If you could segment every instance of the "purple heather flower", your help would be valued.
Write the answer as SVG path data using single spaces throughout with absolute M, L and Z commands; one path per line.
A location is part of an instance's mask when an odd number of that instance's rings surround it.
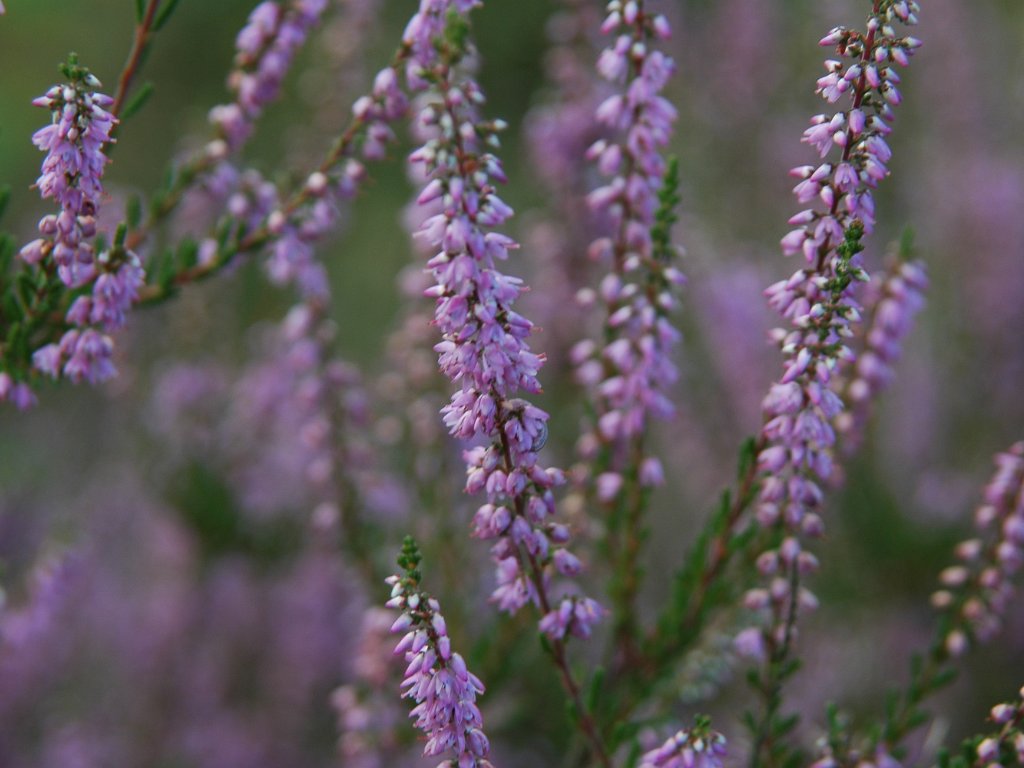
M 560 368 L 555 375 L 561 377 L 569 363 L 568 350 L 576 341 L 585 310 L 576 297 L 578 287 L 591 270 L 586 248 L 596 233 L 585 198 L 591 182 L 590 163 L 586 161 L 585 150 L 605 132 L 592 118 L 600 97 L 598 79 L 594 77 L 592 61 L 594 50 L 592 34 L 600 22 L 600 7 L 582 0 L 561 0 L 559 9 L 546 25 L 550 44 L 545 60 L 545 73 L 551 95 L 529 112 L 524 121 L 532 170 L 541 183 L 547 202 L 542 211 L 533 212 L 523 244 L 534 256 L 533 290 L 523 299 L 532 320 L 544 330 L 550 362 Z
M 393 588 L 387 606 L 404 611 L 391 627 L 391 632 L 404 633 L 395 650 L 395 654 L 403 654 L 407 666 L 402 684 L 404 698 L 411 698 L 417 704 L 409 714 L 427 737 L 423 754 L 431 757 L 453 752 L 456 759 L 443 761 L 437 768 L 493 768 L 488 760 L 489 742 L 482 728 L 482 718 L 476 702 L 477 695 L 484 692 L 484 685 L 467 668 L 463 657 L 452 649 L 438 601 L 420 590 L 417 583 L 409 576 L 394 575 L 386 580 Z
M 138 297 L 138 291 L 144 285 L 145 275 L 137 256 L 130 251 L 119 250 L 101 254 L 96 261 L 91 295 L 83 295 L 76 299 L 67 312 L 65 319 L 73 328 L 65 333 L 59 342 L 46 345 L 33 352 L 33 365 L 39 371 L 54 378 L 66 377 L 75 383 L 85 380 L 94 385 L 114 377 L 117 372 L 112 361 L 114 342 L 105 332 L 113 332 L 124 325 L 127 311 Z
M 819 483 L 831 476 L 836 421 L 844 404 L 830 388 L 837 367 L 854 356 L 847 343 L 861 310 L 854 296 L 855 284 L 869 279 L 859 263 L 860 237 L 874 227 L 873 189 L 886 174 L 891 153 L 884 139 L 891 131 L 893 95 L 898 78 L 893 65 L 903 64 L 920 44 L 915 38 L 895 36 L 893 22 L 916 23 L 916 2 L 882 2 L 868 19 L 867 34 L 837 27 L 820 44 L 835 47 L 839 55 L 851 61 L 827 60 L 827 75 L 818 82 L 818 93 L 830 104 L 849 97 L 849 107 L 832 115 L 816 115 L 803 137 L 825 160 L 832 151 L 838 156 L 820 165 L 795 168 L 790 174 L 800 181 L 793 191 L 801 203 L 817 199 L 822 206 L 803 210 L 789 221 L 798 227 L 782 238 L 784 254 L 802 253 L 809 265 L 765 290 L 770 305 L 792 324 L 773 333 L 786 359 L 784 373 L 764 400 L 765 425 L 762 430 L 758 468 L 763 477 L 756 512 L 759 523 L 786 531 L 790 552 L 782 548 L 773 553 L 781 566 L 772 579 L 768 602 L 756 601 L 771 609 L 772 623 L 766 642 L 778 646 L 791 634 L 791 606 L 808 610 L 816 604 L 812 595 L 800 587 L 795 595 L 790 587 L 797 575 L 814 570 L 816 560 L 800 546 L 800 537 L 820 534 L 822 526 L 818 510 L 824 497 Z
M 440 370 L 459 387 L 441 413 L 451 435 L 466 440 L 485 437 L 490 443 L 470 448 L 463 454 L 467 464 L 466 492 L 484 492 L 488 500 L 477 513 L 474 535 L 498 541 L 492 549 L 500 584 L 491 597 L 504 610 L 514 612 L 531 600 L 549 612 L 546 580 L 558 542 L 552 542 L 553 488 L 565 482 L 562 471 L 541 465 L 538 454 L 547 437 L 548 414 L 517 395 L 541 391 L 537 376 L 545 357 L 530 350 L 528 340 L 534 325 L 512 308 L 523 289 L 522 280 L 501 273 L 495 265 L 519 245 L 509 237 L 493 230 L 508 220 L 513 212 L 496 194 L 496 185 L 506 179 L 500 160 L 487 149 L 497 146 L 502 121 L 484 121 L 477 111 L 485 96 L 470 78 L 456 83 L 447 67 L 437 76 L 438 52 L 430 41 L 443 30 L 444 16 L 450 9 L 466 13 L 476 2 L 423 0 L 420 11 L 407 28 L 405 40 L 415 53 L 407 75 L 415 87 L 425 87 L 432 78 L 438 92 L 424 103 L 417 124 L 429 135 L 425 144 L 411 155 L 410 162 L 423 168 L 426 182 L 417 204 L 431 206 L 436 212 L 423 222 L 417 234 L 435 255 L 427 262 L 436 283 L 426 293 L 436 300 L 434 319 L 444 339 L 436 346 Z M 585 611 L 581 621 L 589 622 L 596 609 Z
M 591 598 L 573 596 L 562 599 L 557 607 L 546 614 L 541 620 L 539 627 L 542 632 L 552 639 L 563 639 L 570 634 L 583 639 L 589 638 L 595 625 L 604 617 L 605 609 Z M 569 576 L 579 572 L 578 560 L 570 564 L 570 568 L 564 569 L 565 556 L 559 558 L 557 554 L 566 553 L 566 550 L 557 550 L 555 559 L 560 571 Z
M 867 322 L 863 331 L 864 347 L 842 384 L 836 387 L 851 409 L 837 416 L 836 427 L 843 435 L 844 449 L 851 450 L 858 444 L 869 406 L 889 384 L 894 375 L 892 366 L 899 360 L 903 338 L 911 331 L 914 317 L 924 304 L 923 294 L 928 284 L 924 263 L 918 261 L 900 263 L 869 287 L 869 294 L 865 301 Z
M 970 646 L 963 628 L 969 628 L 971 636 L 983 642 L 992 638 L 1000 629 L 1001 619 L 1013 596 L 1012 576 L 1024 567 L 1024 441 L 995 456 L 996 471 L 983 491 L 983 501 L 974 514 L 979 536 L 961 543 L 955 550 L 959 564 L 945 569 L 939 576 L 943 588 L 932 596 L 933 605 L 952 614 L 953 622 L 946 640 L 947 651 L 957 656 Z
M 597 121 L 613 131 L 615 138 L 598 140 L 586 151 L 608 182 L 589 193 L 589 207 L 608 222 L 612 235 L 595 241 L 589 250 L 610 270 L 597 291 L 607 308 L 603 347 L 585 340 L 573 352 L 578 368 L 577 379 L 588 388 L 596 409 L 596 438 L 615 449 L 608 471 L 597 477 L 597 496 L 604 502 L 613 501 L 626 485 L 621 480 L 629 462 L 636 463 L 636 455 L 627 448 L 641 439 L 650 418 L 667 418 L 675 411 L 667 393 L 679 375 L 670 355 L 680 336 L 668 319 L 677 302 L 676 289 L 684 278 L 656 248 L 651 235 L 666 165 L 659 151 L 668 143 L 676 110 L 660 93 L 674 69 L 674 61 L 653 46 L 656 41 L 669 33 L 667 19 L 651 14 L 642 2 L 609 2 L 603 32 L 614 34 L 614 42 L 600 54 L 596 70 L 617 89 L 596 108 Z
M 96 234 L 96 216 L 103 193 L 101 179 L 108 159 L 103 152 L 104 146 L 111 141 L 111 133 L 118 120 L 105 109 L 112 104 L 112 99 L 93 90 L 101 84 L 95 77 L 83 70 L 74 70 L 71 82 L 63 86 L 55 86 L 32 104 L 50 109 L 53 116 L 52 123 L 33 134 L 33 143 L 48 154 L 42 163 L 42 173 L 36 183 L 42 197 L 53 199 L 61 208 L 61 213 L 44 216 L 39 224 L 40 238 L 23 247 L 19 255 L 27 262 L 36 264 L 51 255 L 62 281 L 70 287 L 78 287 L 90 281 L 95 273 L 93 248 L 89 241 Z
M 231 150 L 238 150 L 251 133 L 253 126 L 267 105 L 277 98 L 283 81 L 296 53 L 304 43 L 310 31 L 317 23 L 327 5 L 327 0 L 294 0 L 288 1 L 264 0 L 251 13 L 247 22 L 236 38 L 235 70 L 229 76 L 229 87 L 235 95 L 235 102 L 212 108 L 209 118 L 217 127 Z
M 640 759 L 639 768 L 722 768 L 727 749 L 726 739 L 722 734 L 711 730 L 705 725 L 700 724 L 693 729 L 684 729 L 677 732 L 659 747 L 644 754 Z
M 19 410 L 26 410 L 32 407 L 36 402 L 36 398 L 30 387 L 24 382 L 17 382 L 6 372 L 0 372 L 0 402 L 10 402 L 16 406 Z

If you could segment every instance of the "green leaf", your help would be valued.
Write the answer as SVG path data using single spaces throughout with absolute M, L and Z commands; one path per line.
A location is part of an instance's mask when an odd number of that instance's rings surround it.
M 779 736 L 784 735 L 792 731 L 799 722 L 800 718 L 798 714 L 792 714 L 775 721 L 773 728 L 775 734 Z
M 187 238 L 179 245 L 177 256 L 178 269 L 188 269 L 194 267 L 198 262 L 198 246 L 194 240 Z
M 36 289 L 34 284 L 34 280 L 31 274 L 23 271 L 18 273 L 15 279 L 15 289 L 21 306 L 28 306 Z
M 145 11 L 145 0 L 135 0 L 136 12 L 136 22 L 141 23 L 144 17 Z
M 912 255 L 914 250 L 915 230 L 907 224 L 902 231 L 900 237 L 898 252 L 901 260 L 908 260 Z
M 740 449 L 737 472 L 738 479 L 742 480 L 755 462 L 757 457 L 756 440 L 753 436 L 749 436 L 743 442 Z
M 14 255 L 16 251 L 16 245 L 13 236 L 6 234 L 0 234 L 0 274 L 5 273 L 9 268 Z
M 743 712 L 740 718 L 743 724 L 752 734 L 756 734 L 759 730 L 759 724 L 755 716 L 751 711 L 748 710 Z
M 949 667 L 936 673 L 928 690 L 937 690 L 947 686 L 953 682 L 956 678 L 958 673 L 957 669 L 953 667 Z
M 0 185 L 0 220 L 3 217 L 9 202 L 11 194 L 11 188 L 9 184 Z
M 131 117 L 139 111 L 145 104 L 154 92 L 155 88 L 152 82 L 147 81 L 135 92 L 122 109 L 121 116 L 121 121 L 123 122 Z
M 930 714 L 926 711 L 922 709 L 917 709 L 908 718 L 908 730 L 914 730 L 928 722 L 930 718 Z
M 154 29 L 159 31 L 169 19 L 172 14 L 176 9 L 180 0 L 169 0 L 161 7 L 156 16 L 154 24 Z
M 137 194 L 133 194 L 128 198 L 126 206 L 126 221 L 131 229 L 137 229 L 141 222 L 142 212 L 142 203 L 141 196 Z
M 598 702 L 605 676 L 605 669 L 599 666 L 595 671 L 589 685 L 586 696 L 586 705 L 589 710 L 594 710 Z
M 575 726 L 580 722 L 579 712 L 572 698 L 565 701 L 565 708 L 567 716 L 571 723 Z

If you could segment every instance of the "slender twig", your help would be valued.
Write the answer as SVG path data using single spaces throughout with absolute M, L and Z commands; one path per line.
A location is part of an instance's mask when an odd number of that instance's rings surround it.
M 119 115 L 123 107 L 132 82 L 138 73 L 144 54 L 153 32 L 153 26 L 161 0 L 149 0 L 142 18 L 136 26 L 133 44 L 126 62 L 121 71 L 111 111 L 115 116 Z M 116 134 L 116 125 L 111 134 Z
M 147 285 L 140 293 L 138 303 L 145 305 L 160 303 L 170 297 L 177 288 L 209 278 L 226 268 L 238 255 L 255 250 L 275 240 L 278 236 L 264 223 L 237 242 L 224 248 L 208 263 L 182 269 L 160 284 Z M 185 166 L 190 174 L 181 174 L 167 198 L 156 211 L 152 211 L 146 221 L 138 228 L 129 233 L 126 243 L 127 248 L 138 247 L 158 223 L 173 211 L 188 189 L 191 179 L 214 165 L 204 153 Z M 315 170 L 307 174 L 306 178 L 316 172 L 327 174 L 343 159 L 349 156 L 367 123 L 366 116 L 353 116 L 348 126 L 337 138 L 331 148 Z M 294 193 L 280 211 L 286 218 L 294 213 L 311 199 L 313 193 L 304 186 Z M 390 66 L 396 70 L 410 55 L 411 49 L 404 43 L 396 52 Z

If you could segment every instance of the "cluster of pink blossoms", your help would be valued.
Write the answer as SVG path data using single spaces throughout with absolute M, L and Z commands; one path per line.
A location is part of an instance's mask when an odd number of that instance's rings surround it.
M 314 246 L 335 225 L 339 201 L 351 199 L 367 175 L 363 163 L 355 158 L 349 158 L 335 167 L 317 171 L 307 178 L 304 191 L 306 203 L 300 206 L 280 205 L 267 217 L 267 228 L 274 237 L 267 269 L 271 280 L 278 284 L 295 283 L 303 296 L 323 300 L 329 292 L 327 276 L 323 266 L 314 257 Z M 389 124 L 406 114 L 407 100 L 399 87 L 395 70 L 386 67 L 377 74 L 371 93 L 360 97 L 353 106 L 353 116 L 364 124 L 365 132 L 360 149 L 363 158 L 370 160 L 380 159 L 385 153 L 386 145 L 395 138 Z
M 42 197 L 54 200 L 61 207 L 61 213 L 44 216 L 38 225 L 42 237 L 21 248 L 20 256 L 27 263 L 38 264 L 51 255 L 60 278 L 70 288 L 82 286 L 95 277 L 94 251 L 90 240 L 96 235 L 96 217 L 103 193 L 101 180 L 108 159 L 103 152 L 104 146 L 112 141 L 111 133 L 118 120 L 105 109 L 114 102 L 110 97 L 94 91 L 101 84 L 94 76 L 72 64 L 69 68 L 71 76 L 69 84 L 53 86 L 45 95 L 34 100 L 33 104 L 51 110 L 53 121 L 33 135 L 33 143 L 47 154 L 42 166 L 42 173 L 36 183 Z
M 838 415 L 835 426 L 843 435 L 844 450 L 853 450 L 859 440 L 868 416 L 869 405 L 887 388 L 894 376 L 893 365 L 900 359 L 903 339 L 911 330 L 914 317 L 924 304 L 924 292 L 929 284 L 924 263 L 919 261 L 899 263 L 889 272 L 870 286 L 871 293 L 864 303 L 868 310 L 864 335 L 864 346 L 847 378 L 845 388 L 848 410 Z
M 944 588 L 933 595 L 932 601 L 935 606 L 950 612 L 955 621 L 945 639 L 946 650 L 954 656 L 962 654 L 969 647 L 971 639 L 981 642 L 991 639 L 1001 627 L 1001 618 L 1013 596 L 1012 576 L 1024 566 L 1024 441 L 995 456 L 996 471 L 983 491 L 983 504 L 975 511 L 975 523 L 980 536 L 960 543 L 956 551 L 960 564 L 945 569 L 939 576 Z
M 107 334 L 121 328 L 126 320 L 126 313 L 138 298 L 138 293 L 145 281 L 145 274 L 138 257 L 132 251 L 116 248 L 100 254 L 95 263 L 100 273 L 93 283 L 91 294 L 78 297 L 67 312 L 65 320 L 73 327 L 64 334 L 59 342 L 43 346 L 33 354 L 33 363 L 36 369 L 54 378 L 65 377 L 76 383 L 83 381 L 96 384 L 116 376 L 116 370 L 111 359 L 114 347 L 113 339 Z
M 604 345 L 586 339 L 572 349 L 579 381 L 591 390 L 597 413 L 595 432 L 582 440 L 583 454 L 592 456 L 602 445 L 614 451 L 607 471 L 597 478 L 597 493 L 604 502 L 614 500 L 624 487 L 624 473 L 636 457 L 620 455 L 643 434 L 650 416 L 666 418 L 674 411 L 666 393 L 678 376 L 670 353 L 680 336 L 667 317 L 677 304 L 674 288 L 683 282 L 683 276 L 654 246 L 651 235 L 667 163 L 658 151 L 667 145 L 676 113 L 672 104 L 660 94 L 674 70 L 674 60 L 652 46 L 655 40 L 669 38 L 670 30 L 666 17 L 649 13 L 641 0 L 610 1 L 602 31 L 616 36 L 613 44 L 602 51 L 596 67 L 604 79 L 622 87 L 597 106 L 596 119 L 619 137 L 594 143 L 586 154 L 610 180 L 589 194 L 588 205 L 609 222 L 610 234 L 591 243 L 590 256 L 610 267 L 597 292 L 607 309 Z M 660 483 L 663 473 L 656 457 L 645 457 L 640 468 L 640 481 L 647 486 Z
M 245 142 L 266 105 L 275 99 L 295 55 L 327 6 L 327 0 L 294 0 L 287 2 L 265 0 L 253 9 L 246 24 L 240 31 L 236 39 L 236 67 L 229 79 L 229 86 L 236 96 L 234 103 L 218 106 L 211 110 L 210 119 L 219 129 L 223 139 L 231 150 L 236 150 Z
M 493 768 L 488 760 L 489 742 L 482 728 L 482 718 L 475 698 L 485 690 L 480 680 L 468 670 L 461 655 L 453 651 L 438 601 L 420 590 L 416 568 L 419 561 L 418 554 L 408 540 L 403 552 L 402 565 L 407 568 L 405 576 L 393 575 L 386 580 L 392 587 L 392 595 L 386 606 L 404 611 L 392 626 L 391 631 L 405 633 L 395 649 L 395 654 L 403 654 L 408 663 L 402 684 L 404 698 L 411 698 L 417 703 L 410 715 L 427 736 L 424 755 L 433 757 L 454 751 L 456 759 L 443 761 L 437 768 Z
M 413 88 L 435 87 L 417 117 L 418 127 L 432 137 L 410 156 L 410 162 L 422 165 L 428 183 L 418 198 L 419 205 L 440 204 L 440 211 L 425 220 L 416 234 L 436 251 L 428 263 L 436 284 L 426 292 L 436 299 L 435 322 L 444 338 L 436 347 L 441 371 L 460 386 L 441 413 L 452 435 L 467 440 L 484 437 L 491 443 L 466 450 L 468 493 L 486 492 L 487 501 L 474 516 L 474 535 L 498 541 L 492 548 L 499 584 L 492 598 L 502 609 L 513 613 L 531 601 L 543 609 L 542 630 L 559 639 L 570 633 L 586 637 L 603 610 L 591 599 L 568 595 L 552 606 L 547 594 L 550 568 L 568 576 L 577 574 L 582 565 L 564 546 L 570 537 L 567 527 L 550 520 L 556 508 L 552 489 L 565 481 L 562 471 L 541 465 L 538 454 L 546 440 L 548 414 L 517 395 L 541 391 L 537 375 L 544 357 L 532 352 L 527 341 L 534 325 L 512 308 L 523 289 L 521 280 L 501 273 L 496 267 L 518 243 L 495 230 L 509 219 L 513 212 L 496 193 L 495 184 L 506 181 L 501 162 L 487 148 L 497 146 L 501 121 L 484 121 L 477 112 L 485 97 L 472 79 L 455 80 L 451 64 L 438 54 L 449 8 L 465 13 L 477 3 L 423 0 L 420 11 L 407 27 L 405 41 L 414 53 L 406 72 Z
M 72 61 L 66 68 L 70 83 L 54 87 L 33 103 L 52 111 L 54 122 L 35 133 L 33 142 L 47 153 L 37 185 L 43 198 L 52 198 L 61 205 L 61 214 L 43 216 L 38 229 L 45 236 L 21 248 L 21 258 L 31 264 L 45 265 L 51 256 L 60 280 L 72 289 L 91 285 L 91 293 L 77 297 L 64 316 L 69 328 L 58 342 L 47 344 L 33 353 L 34 368 L 57 379 L 62 375 L 76 383 L 85 380 L 94 384 L 110 378 L 117 373 L 112 362 L 113 340 L 106 334 L 121 327 L 146 278 L 138 256 L 117 244 L 97 256 L 90 241 L 96 234 L 96 217 L 103 194 L 101 179 L 108 160 L 103 151 L 118 120 L 104 109 L 112 103 L 110 97 L 93 91 L 100 81 Z
M 726 739 L 722 734 L 712 730 L 705 724 L 698 724 L 695 728 L 680 730 L 659 747 L 644 754 L 640 759 L 639 768 L 722 768 L 727 750 Z
M 850 61 L 830 60 L 825 63 L 828 74 L 818 81 L 818 94 L 831 105 L 848 96 L 850 106 L 832 115 L 817 115 L 802 140 L 816 149 L 824 162 L 794 169 L 792 175 L 801 180 L 793 190 L 800 203 L 818 202 L 790 219 L 795 228 L 781 240 L 784 254 L 803 254 L 809 265 L 766 290 L 770 305 L 792 324 L 790 330 L 778 329 L 775 336 L 786 359 L 784 376 L 772 387 L 763 404 L 766 419 L 757 464 L 762 476 L 756 517 L 762 525 L 785 533 L 781 547 L 763 554 L 758 565 L 770 582 L 768 588 L 754 590 L 747 595 L 748 608 L 769 611 L 772 624 L 763 639 L 775 647 L 788 643 L 797 611 L 815 607 L 815 598 L 802 587 L 793 592 L 801 574 L 816 570 L 817 560 L 801 546 L 801 536 L 818 536 L 824 527 L 818 512 L 824 496 L 819 483 L 831 476 L 835 421 L 844 404 L 831 389 L 837 367 L 854 356 L 847 344 L 861 309 L 854 297 L 855 283 L 869 280 L 859 263 L 860 238 L 874 227 L 873 189 L 886 174 L 891 152 L 885 139 L 891 130 L 894 106 L 900 102 L 895 65 L 905 65 L 920 43 L 916 38 L 896 35 L 894 23 L 916 24 L 917 2 L 901 0 L 877 0 L 865 33 L 837 27 L 820 42 L 824 46 L 835 46 L 838 54 Z M 763 653 L 763 646 L 749 631 L 739 638 L 748 651 Z M 833 151 L 839 156 L 826 160 Z
M 1018 765 L 1024 765 L 1024 686 L 1019 690 L 1017 701 L 998 704 L 990 710 L 990 720 L 1000 727 L 998 732 L 980 741 L 975 749 L 977 759 L 975 765 L 979 768 L 1009 765 L 1015 760 Z

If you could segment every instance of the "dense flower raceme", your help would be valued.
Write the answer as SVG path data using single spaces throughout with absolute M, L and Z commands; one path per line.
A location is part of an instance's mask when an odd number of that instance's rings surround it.
M 107 334 L 124 326 L 127 311 L 137 299 L 139 290 L 145 282 L 145 274 L 139 259 L 133 252 L 117 247 L 99 254 L 95 265 L 98 275 L 93 282 L 91 295 L 78 296 L 64 318 L 71 327 L 59 341 L 44 346 L 33 354 L 33 363 L 36 369 L 55 378 L 63 376 L 76 383 L 83 381 L 96 384 L 116 376 L 116 370 L 111 359 L 114 347 L 113 339 Z
M 959 563 L 944 570 L 939 576 L 943 587 L 932 596 L 933 604 L 947 612 L 951 619 L 944 641 L 947 652 L 954 656 L 962 654 L 973 641 L 986 642 L 1001 628 L 1001 619 L 1013 595 L 1012 577 L 1024 566 L 1024 442 L 1017 442 L 1008 451 L 995 455 L 996 471 L 982 492 L 983 501 L 974 514 L 979 536 L 960 543 L 956 551 Z
M 530 223 L 523 243 L 535 257 L 534 289 L 525 300 L 529 302 L 531 319 L 545 331 L 545 345 L 551 365 L 559 367 L 551 373 L 560 379 L 571 365 L 570 349 L 579 341 L 579 329 L 586 312 L 585 302 L 577 301 L 578 287 L 586 283 L 592 267 L 586 251 L 596 232 L 585 197 L 592 184 L 591 164 L 586 159 L 586 149 L 606 132 L 592 117 L 601 99 L 601 83 L 594 75 L 592 60 L 598 50 L 592 35 L 601 23 L 601 8 L 585 0 L 563 0 L 547 26 L 551 46 L 545 57 L 546 99 L 534 106 L 523 120 L 531 167 L 546 197 L 542 208 L 529 211 Z
M 722 768 L 727 749 L 726 739 L 723 735 L 710 729 L 707 723 L 700 723 L 692 729 L 682 729 L 667 740 L 661 746 L 646 753 L 640 759 L 639 768 Z
M 771 582 L 769 588 L 750 591 L 746 599 L 750 608 L 770 611 L 771 625 L 763 639 L 775 648 L 787 644 L 798 610 L 815 606 L 814 596 L 798 586 L 800 574 L 815 570 L 817 560 L 799 543 L 802 536 L 819 536 L 823 526 L 818 512 L 823 496 L 819 483 L 831 476 L 835 421 L 844 404 L 830 388 L 838 363 L 854 356 L 847 343 L 861 310 L 854 295 L 855 284 L 869 279 L 859 263 L 860 238 L 874 226 L 874 205 L 871 191 L 886 174 L 891 153 L 884 137 L 891 131 L 892 107 L 900 102 L 895 64 L 903 65 L 920 44 L 914 37 L 897 37 L 893 23 L 916 24 L 917 3 L 885 0 L 876 3 L 864 33 L 837 27 L 820 42 L 852 61 L 827 60 L 827 75 L 818 81 L 818 94 L 831 105 L 848 95 L 851 105 L 831 117 L 817 115 L 802 138 L 825 159 L 834 148 L 840 157 L 818 165 L 793 169 L 800 182 L 793 191 L 800 203 L 820 202 L 820 208 L 808 208 L 789 220 L 798 227 L 781 240 L 785 255 L 802 253 L 809 265 L 765 291 L 770 303 L 792 326 L 774 332 L 786 359 L 784 376 L 771 389 L 762 406 L 766 417 L 757 465 L 762 477 L 756 515 L 762 526 L 785 533 L 781 546 L 762 555 L 758 566 Z M 740 640 L 747 650 L 761 652 L 765 648 L 747 631 Z
M 266 105 L 276 98 L 296 53 L 328 5 L 327 0 L 293 0 L 289 2 L 265 0 L 253 9 L 245 26 L 240 30 L 236 39 L 235 69 L 229 77 L 229 86 L 236 97 L 234 102 L 216 107 L 211 111 L 210 119 L 218 128 L 231 150 L 236 150 L 245 142 Z
M 612 0 L 602 30 L 615 35 L 614 43 L 600 54 L 597 67 L 601 75 L 621 90 L 606 98 L 597 108 L 596 119 L 614 133 L 612 140 L 601 139 L 589 148 L 588 155 L 609 180 L 587 197 L 590 207 L 608 223 L 610 234 L 591 243 L 589 254 L 610 269 L 597 291 L 607 310 L 603 345 L 587 339 L 573 349 L 579 380 L 591 390 L 596 412 L 595 432 L 583 439 L 584 454 L 592 456 L 601 444 L 611 447 L 612 457 L 597 480 L 597 493 L 603 501 L 612 501 L 624 490 L 624 474 L 639 467 L 641 484 L 659 483 L 663 474 L 656 458 L 636 456 L 636 446 L 651 416 L 666 418 L 674 409 L 666 393 L 678 376 L 670 352 L 680 336 L 667 317 L 676 305 L 675 289 L 684 278 L 670 262 L 671 248 L 659 248 L 651 238 L 666 164 L 658 150 L 668 143 L 676 109 L 660 94 L 675 67 L 672 59 L 654 47 L 654 43 L 671 35 L 666 17 L 649 13 L 643 2 Z
M 103 108 L 111 104 L 111 98 L 92 91 L 100 82 L 73 61 L 64 68 L 71 82 L 64 86 L 56 86 L 34 102 L 53 111 L 53 123 L 34 134 L 35 145 L 48 152 L 37 185 L 43 197 L 54 198 L 62 207 L 60 215 L 46 215 L 38 226 L 44 237 L 26 245 L 20 252 L 24 260 L 48 270 L 51 256 L 61 281 L 71 288 L 90 287 L 90 292 L 77 296 L 64 317 L 69 328 L 58 341 L 45 345 L 33 353 L 33 367 L 54 378 L 65 377 L 76 383 L 84 380 L 94 384 L 110 378 L 117 373 L 112 362 L 113 342 L 108 333 L 121 327 L 146 278 L 139 259 L 118 240 L 108 249 L 96 256 L 89 240 L 96 234 L 96 218 L 103 193 L 101 179 L 107 159 L 102 151 L 117 120 Z
M 425 220 L 417 234 L 437 253 L 428 263 L 436 283 L 427 293 L 436 299 L 435 322 L 444 338 L 436 347 L 442 372 L 460 386 L 442 413 L 451 434 L 462 439 L 487 438 L 491 444 L 466 450 L 468 493 L 486 492 L 487 501 L 474 516 L 474 535 L 486 539 L 499 539 L 493 550 L 499 585 L 491 597 L 502 609 L 513 613 L 531 601 L 546 611 L 540 627 L 554 639 L 570 633 L 587 637 L 602 611 L 591 599 L 568 596 L 552 606 L 547 595 L 548 565 L 569 577 L 580 571 L 580 561 L 565 548 L 569 529 L 550 520 L 556 506 L 552 489 L 565 481 L 562 471 L 541 466 L 538 455 L 546 439 L 548 414 L 516 395 L 541 391 L 537 375 L 544 359 L 527 345 L 533 324 L 511 308 L 523 289 L 521 280 L 500 273 L 494 265 L 518 245 L 507 236 L 493 230 L 511 217 L 512 211 L 497 195 L 493 184 L 506 181 L 500 160 L 485 149 L 496 145 L 501 123 L 481 120 L 476 109 L 485 97 L 472 79 L 455 82 L 449 64 L 439 62 L 433 45 L 425 58 L 416 60 L 412 82 L 435 81 L 436 91 L 419 113 L 419 127 L 433 135 L 409 160 L 423 166 L 429 181 L 417 200 L 422 206 L 441 200 L 442 211 Z M 413 48 L 421 49 L 418 35 L 433 22 L 440 4 L 424 1 L 420 24 L 411 24 Z
M 887 388 L 894 376 L 893 367 L 901 356 L 902 342 L 913 326 L 914 317 L 924 305 L 924 295 L 928 282 L 925 266 L 922 261 L 897 262 L 879 278 L 873 279 L 864 302 L 866 310 L 866 321 L 863 331 L 863 344 L 856 361 L 844 375 L 843 380 L 836 388 L 849 408 L 837 416 L 835 427 L 843 436 L 843 448 L 847 451 L 853 450 L 859 442 L 868 416 L 870 404 Z
M 28 244 L 20 252 L 21 258 L 32 264 L 39 264 L 51 256 L 60 278 L 68 286 L 74 288 L 88 283 L 95 275 L 94 252 L 90 241 L 96 233 L 96 217 L 103 193 L 101 180 L 108 160 L 103 151 L 118 120 L 104 108 L 114 103 L 111 98 L 93 90 L 101 84 L 95 77 L 72 61 L 65 67 L 70 83 L 55 86 L 32 103 L 52 111 L 52 122 L 34 134 L 33 143 L 47 154 L 36 184 L 42 197 L 54 200 L 62 208 L 60 213 L 45 216 L 39 223 L 39 230 L 43 237 Z
M 438 601 L 419 589 L 419 553 L 408 538 L 398 563 L 405 569 L 404 575 L 393 575 L 386 580 L 393 587 L 387 606 L 403 612 L 393 625 L 391 631 L 404 633 L 394 652 L 403 655 L 408 664 L 402 684 L 404 697 L 413 699 L 417 705 L 410 714 L 428 738 L 423 755 L 435 756 L 454 751 L 456 759 L 443 761 L 437 768 L 493 768 L 488 760 L 489 742 L 482 729 L 482 720 L 475 698 L 485 690 L 482 683 L 469 671 L 461 655 L 453 651 Z

